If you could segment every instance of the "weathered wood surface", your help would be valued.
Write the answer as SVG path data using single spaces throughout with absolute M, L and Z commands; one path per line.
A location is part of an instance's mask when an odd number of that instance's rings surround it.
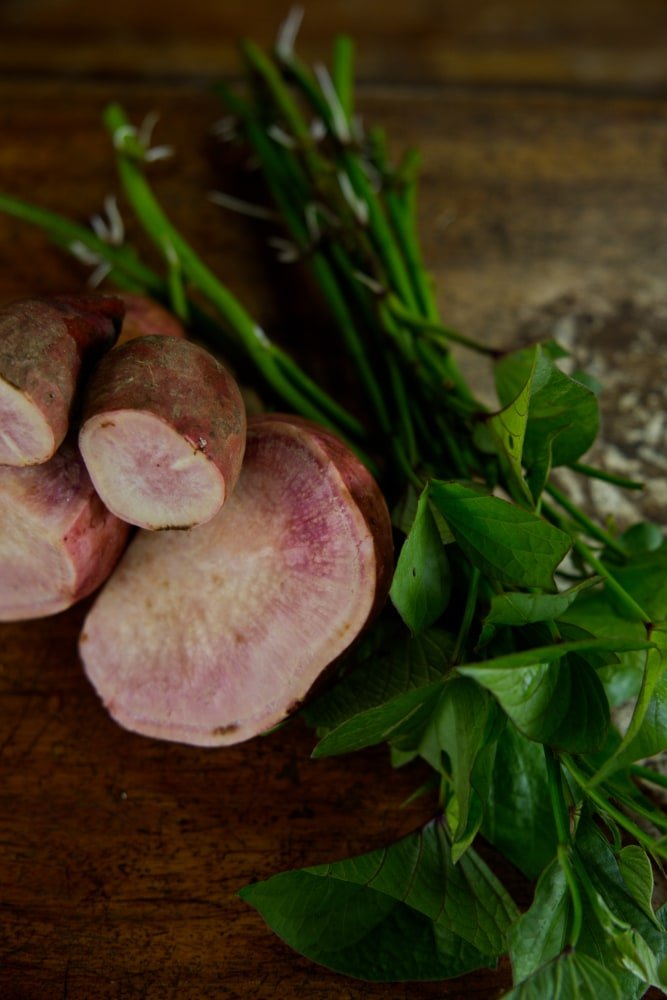
M 379 846 L 415 827 L 431 813 L 429 800 L 400 808 L 422 772 L 391 772 L 384 750 L 328 761 L 310 762 L 311 735 L 298 724 L 238 748 L 214 752 L 165 744 L 127 734 L 110 722 L 81 674 L 75 643 L 85 607 L 40 622 L 0 626 L 0 996 L 9 1000 L 202 1000 L 225 998 L 491 998 L 510 983 L 508 966 L 449 984 L 366 985 L 329 973 L 292 954 L 234 894 L 249 879 Z M 535 73 L 526 68 L 539 49 L 527 4 L 516 4 L 512 15 L 482 4 L 406 4 L 401 14 L 386 4 L 384 20 L 369 1 L 362 17 L 360 5 L 307 5 L 311 53 L 322 55 L 331 31 L 344 26 L 360 37 L 364 78 L 360 101 L 365 118 L 384 123 L 398 143 L 418 143 L 424 154 L 420 228 L 447 322 L 500 345 L 534 334 L 559 334 L 609 385 L 603 400 L 609 446 L 602 457 L 623 470 L 650 474 L 645 509 L 665 523 L 667 483 L 662 416 L 665 406 L 667 323 L 667 115 L 659 95 L 667 63 L 650 60 L 667 38 L 655 31 L 665 5 L 633 4 L 647 15 L 621 32 L 623 4 L 552 5 L 541 44 L 551 54 Z M 177 157 L 153 168 L 154 183 L 175 221 L 266 327 L 309 357 L 318 374 L 326 374 L 340 355 L 311 288 L 298 268 L 277 267 L 266 248 L 265 230 L 209 205 L 206 190 L 238 184 L 238 171 L 207 139 L 208 127 L 221 110 L 200 79 L 217 71 L 218 57 L 224 72 L 233 72 L 232 39 L 241 32 L 269 39 L 276 19 L 272 5 L 194 4 L 186 25 L 181 7 L 165 5 L 156 21 L 149 5 L 117 3 L 107 31 L 90 5 L 73 2 L 6 4 L 0 15 L 0 187 L 84 220 L 99 208 L 116 179 L 99 112 L 109 99 L 121 99 L 135 119 L 155 108 L 162 113 L 156 139 L 176 145 Z M 46 245 L 39 234 L 0 216 L 0 302 L 26 293 L 80 289 L 86 271 Z M 588 93 L 563 54 L 566 41 L 579 50 L 601 49 L 600 92 Z M 521 87 L 404 86 L 405 80 L 486 83 L 496 78 Z M 499 867 L 521 905 L 531 894 L 517 874 Z M 496 29 L 488 52 L 480 40 L 483 26 L 503 23 L 507 34 Z M 629 71 L 641 49 L 654 76 Z M 640 454 L 636 431 L 650 425 L 652 439 Z M 453 61 L 445 65 L 447 27 L 454 26 Z M 560 85 L 549 92 L 524 86 L 535 81 Z M 484 371 L 474 367 L 472 374 L 484 388 Z M 506 62 L 489 60 L 494 45 Z
M 360 72 L 363 79 L 411 84 L 438 83 L 567 85 L 599 89 L 665 90 L 667 83 L 667 8 L 661 0 L 509 0 L 413 0 L 397 4 L 384 0 L 303 0 L 305 15 L 299 48 L 307 58 L 325 58 L 334 32 L 345 31 L 359 42 Z M 116 0 L 111 6 L 80 0 L 4 0 L 0 24 L 0 64 L 6 72 L 42 74 L 56 71 L 64 75 L 192 78 L 235 73 L 239 64 L 235 40 L 248 35 L 269 45 L 291 5 L 270 0 L 212 2 L 196 0 L 186 5 L 170 0 L 159 3 Z

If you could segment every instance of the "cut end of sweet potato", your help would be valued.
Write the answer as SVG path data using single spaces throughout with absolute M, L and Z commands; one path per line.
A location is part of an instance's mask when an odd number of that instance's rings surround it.
M 207 522 L 218 512 L 226 498 L 226 483 L 218 466 L 209 459 L 200 442 L 192 443 L 174 429 L 172 425 L 153 413 L 131 410 L 117 410 L 96 415 L 87 421 L 80 433 L 79 446 L 95 488 L 113 513 L 124 520 L 150 530 L 188 527 Z
M 282 721 L 301 703 L 329 665 L 349 647 L 387 595 L 386 563 L 391 559 L 391 528 L 385 503 L 369 474 L 346 449 L 346 462 L 358 465 L 365 490 L 375 493 L 373 527 L 330 453 L 307 424 L 264 417 L 250 423 L 244 465 L 234 493 L 213 520 L 188 532 L 138 533 L 86 619 L 80 648 L 85 670 L 112 716 L 124 727 L 145 735 L 203 746 L 225 745 L 249 739 Z
M 46 462 L 53 455 L 56 448 L 56 441 L 52 425 L 45 415 L 21 389 L 0 378 L 0 465 L 21 467 Z
M 49 462 L 27 468 L 0 468 L 0 622 L 43 617 L 64 610 L 96 589 L 107 577 L 115 565 L 127 541 L 129 527 L 109 513 L 96 495 L 76 447 L 67 441 Z
M 79 438 L 80 449 L 98 493 L 109 508 L 131 524 L 150 529 L 187 528 L 210 520 L 235 486 L 245 449 L 246 417 L 242 397 L 234 379 L 219 361 L 198 345 L 177 337 L 151 335 L 132 339 L 105 355 L 88 383 Z
M 68 429 L 71 410 L 81 375 L 82 368 L 111 347 L 117 336 L 124 308 L 119 299 L 100 296 L 66 296 L 16 302 L 0 311 L 0 465 L 19 467 L 39 464 L 49 460 L 63 441 Z

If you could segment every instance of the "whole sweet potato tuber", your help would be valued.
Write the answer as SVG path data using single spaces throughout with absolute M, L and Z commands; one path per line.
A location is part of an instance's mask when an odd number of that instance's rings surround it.
M 112 716 L 123 726 L 143 734 L 197 745 L 221 745 L 243 741 L 282 721 L 303 700 L 327 667 L 348 647 L 385 600 L 391 575 L 392 541 L 388 510 L 373 478 L 350 451 L 334 437 L 305 421 L 277 416 L 266 416 L 250 420 L 245 461 L 236 489 L 219 514 L 209 522 L 188 532 L 138 533 L 86 619 L 79 646 L 85 670 Z
M 150 529 L 182 528 L 205 522 L 216 514 L 237 482 L 245 445 L 246 420 L 244 404 L 237 385 L 225 367 L 203 348 L 182 338 L 156 335 L 132 339 L 104 357 L 88 383 L 79 438 L 80 449 L 98 493 L 114 513 L 133 524 Z
M 99 296 L 62 296 L 49 299 L 35 299 L 15 303 L 0 311 L 0 465 L 21 466 L 38 464 L 49 460 L 64 439 L 68 429 L 71 409 L 83 365 L 112 346 L 117 337 L 125 307 L 119 299 Z
M 63 610 L 90 593 L 104 581 L 115 565 L 127 540 L 130 527 L 109 513 L 96 494 L 75 444 L 68 439 L 48 462 L 25 468 L 0 467 L 0 621 L 6 621 L 42 617 Z
M 116 346 L 119 346 L 128 341 L 143 336 L 158 335 L 184 338 L 186 334 L 184 327 L 176 317 L 160 304 L 145 296 L 127 292 L 123 292 L 118 295 L 125 307 L 125 314 L 120 334 Z

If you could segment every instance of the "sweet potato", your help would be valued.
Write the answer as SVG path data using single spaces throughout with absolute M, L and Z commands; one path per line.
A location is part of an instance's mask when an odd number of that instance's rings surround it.
M 141 336 L 157 335 L 183 337 L 187 336 L 183 326 L 177 318 L 165 308 L 153 300 L 142 295 L 126 292 L 118 294 L 125 306 L 125 314 L 120 334 L 116 343 L 117 347 L 128 341 Z
M 36 299 L 15 303 L 0 311 L 0 465 L 21 466 L 38 464 L 49 460 L 64 439 L 68 429 L 72 405 L 84 365 L 91 363 L 98 355 L 112 346 L 117 337 L 124 310 L 122 302 L 115 298 L 96 296 L 62 296 L 49 299 Z
M 129 526 L 112 515 L 97 497 L 75 444 L 68 439 L 48 462 L 26 468 L 0 467 L 0 621 L 8 621 L 47 616 L 65 609 L 97 588 L 106 578 L 116 563 L 128 538 Z
M 79 445 L 95 487 L 109 509 L 128 522 L 148 529 L 182 528 L 206 522 L 216 514 L 237 482 L 245 444 L 246 419 L 242 398 L 234 380 L 222 364 L 200 346 L 178 337 L 152 336 L 133 339 L 106 355 L 91 378 L 85 395 Z
M 352 643 L 386 598 L 393 562 L 389 514 L 376 482 L 351 452 L 334 437 L 303 420 L 266 415 L 249 421 L 246 456 L 235 492 L 213 520 L 188 532 L 139 532 L 87 616 L 79 646 L 85 671 L 113 718 L 124 727 L 146 735 L 198 745 L 223 745 L 243 741 L 275 725 L 296 709 L 326 669 Z

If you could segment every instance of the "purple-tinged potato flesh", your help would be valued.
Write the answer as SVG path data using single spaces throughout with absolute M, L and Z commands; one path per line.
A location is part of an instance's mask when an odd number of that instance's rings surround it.
M 105 356 L 88 382 L 78 443 L 97 492 L 117 516 L 137 526 L 153 530 L 190 527 L 210 520 L 219 510 L 234 487 L 239 474 L 245 446 L 246 419 L 244 405 L 238 386 L 226 368 L 203 348 L 187 340 L 171 336 L 154 335 L 132 339 Z
M 99 296 L 63 296 L 17 302 L 0 311 L 0 465 L 19 467 L 47 462 L 63 441 L 68 429 L 71 411 L 83 365 L 113 345 L 118 334 L 124 308 L 118 299 Z
M 117 562 L 127 541 L 129 527 L 106 509 L 95 492 L 75 444 L 68 440 L 48 462 L 25 468 L 0 467 L 0 621 L 11 621 L 48 616 L 64 610 L 96 589 L 108 576 Z
M 250 420 L 244 465 L 233 495 L 212 521 L 186 532 L 138 532 L 87 616 L 79 644 L 85 671 L 113 718 L 126 728 L 148 736 L 202 746 L 233 744 L 250 738 L 284 720 L 301 703 L 329 666 L 347 649 L 387 598 L 392 558 L 391 527 L 386 505 L 372 477 L 349 451 L 306 422 L 269 416 Z

